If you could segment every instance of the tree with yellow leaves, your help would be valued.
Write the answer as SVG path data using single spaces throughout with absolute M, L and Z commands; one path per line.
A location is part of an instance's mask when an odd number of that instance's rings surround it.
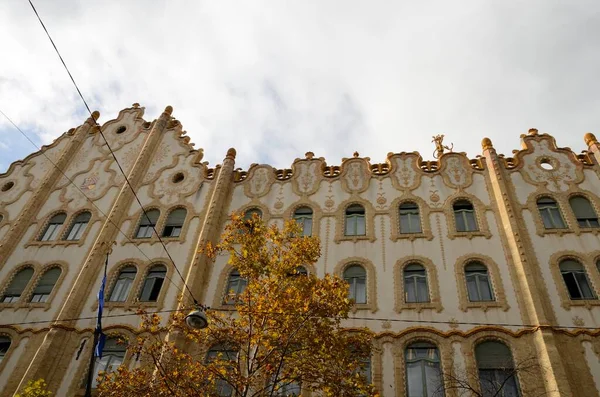
M 53 393 L 47 390 L 47 385 L 44 379 L 39 379 L 34 381 L 30 380 L 23 389 L 20 393 L 16 394 L 16 397 L 51 397 Z
M 282 227 L 268 226 L 256 215 L 249 220 L 233 214 L 217 246 L 207 245 L 201 252 L 213 260 L 222 255 L 229 256 L 229 263 L 239 274 L 239 282 L 244 292 L 227 294 L 224 304 L 232 310 L 206 310 L 209 326 L 203 329 L 192 329 L 185 325 L 185 311 L 176 311 L 165 327 L 158 314 L 143 314 L 142 331 L 136 342 L 128 344 L 130 351 L 141 357 L 142 365 L 133 369 L 122 367 L 102 378 L 99 387 L 101 396 L 235 396 L 250 397 L 299 395 L 305 391 L 317 391 L 326 396 L 376 396 L 370 378 L 371 333 L 366 329 L 345 329 L 341 324 L 348 316 L 352 303 L 348 298 L 348 285 L 344 280 L 328 274 L 321 278 L 306 272 L 304 265 L 316 263 L 321 253 L 318 238 L 302 236 L 300 227 L 292 220 Z

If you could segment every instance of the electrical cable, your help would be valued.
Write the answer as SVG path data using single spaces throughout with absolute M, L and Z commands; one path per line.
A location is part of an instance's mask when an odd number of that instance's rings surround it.
M 591 330 L 600 330 L 600 327 L 568 326 L 559 325 L 553 326 L 503 323 L 462 322 L 458 321 L 426 320 L 421 320 L 399 319 L 375 317 L 366 317 L 350 316 L 345 318 L 332 316 L 309 316 L 312 318 L 326 318 L 346 320 L 383 321 L 420 324 L 437 324 L 481 326 L 497 326 L 501 327 L 538 328 L 572 329 Z M 69 319 L 57 320 L 44 320 L 4 324 L 0 324 L 0 327 L 7 326 L 28 325 L 57 322 L 69 322 L 74 321 L 96 319 L 96 316 L 89 316 Z M 147 314 L 154 314 L 180 312 L 190 310 L 188 309 L 171 309 L 151 312 Z M 102 318 L 111 318 L 120 317 L 137 316 L 139 313 L 122 313 L 124 314 L 106 315 Z M 252 312 L 255 314 L 291 316 L 291 314 L 283 312 Z M 222 308 L 207 308 L 207 311 L 229 312 L 233 314 L 233 310 Z M 300 317 L 302 314 L 292 314 Z
M 130 239 L 103 211 L 84 193 L 78 185 L 73 182 L 73 180 L 66 175 L 46 154 L 41 148 L 37 146 L 33 140 L 26 134 L 0 109 L 0 113 L 34 146 L 74 187 L 83 195 L 106 220 L 110 223 L 131 243 L 132 243 L 149 262 L 153 262 L 153 260 L 148 257 L 135 242 Z M 177 288 L 180 293 L 184 292 L 172 279 L 165 274 L 165 277 Z
M 148 222 L 151 226 L 158 239 L 167 255 L 171 261 L 176 271 L 183 281 L 185 287 L 192 298 L 195 305 L 199 305 L 199 304 L 195 297 L 175 263 L 164 242 L 157 231 L 154 224 L 151 221 L 148 215 L 135 191 L 108 142 L 101 129 L 101 127 L 94 118 L 91 110 L 81 92 L 66 64 L 53 40 L 31 0 L 28 0 L 35 14 L 56 52 L 76 89 L 88 112 L 94 121 L 106 145 L 113 157 L 117 165 L 124 177 L 128 185 Z

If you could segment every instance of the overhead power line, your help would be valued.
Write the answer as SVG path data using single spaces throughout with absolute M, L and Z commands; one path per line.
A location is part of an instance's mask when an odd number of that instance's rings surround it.
M 118 160 L 115 154 L 103 133 L 101 127 L 94 118 L 93 114 L 65 62 L 42 20 L 31 0 L 28 0 L 37 18 L 51 43 L 77 91 L 88 112 L 94 121 L 99 130 L 99 132 L 103 139 L 113 158 L 126 181 L 149 224 L 151 225 L 153 230 L 172 264 L 183 282 L 185 287 L 196 305 L 199 304 L 173 259 L 160 235 L 151 221 L 146 211 L 129 180 Z
M 452 321 L 442 320 L 421 320 L 403 319 L 379 317 L 365 317 L 351 316 L 347 318 L 331 316 L 308 316 L 311 318 L 325 318 L 347 320 L 378 321 L 385 321 L 412 324 L 433 324 L 456 325 L 481 326 L 513 327 L 524 328 L 543 328 L 547 326 L 509 323 L 493 323 L 471 322 Z M 0 324 L 0 327 L 9 326 L 42 324 L 56 322 L 69 322 L 74 321 L 96 319 L 96 316 L 89 316 L 69 319 L 57 320 L 43 320 L 4 324 Z M 251 313 L 265 315 L 306 317 L 299 313 L 273 312 L 262 312 L 253 312 Z M 565 329 L 600 330 L 598 327 L 571 326 L 555 325 L 548 328 Z M 190 310 L 188 309 L 169 309 L 150 312 L 147 314 L 156 314 L 180 312 Z M 123 317 L 138 316 L 138 313 L 124 313 L 122 314 L 106 315 L 102 318 L 116 318 Z M 208 311 L 229 312 L 234 312 L 230 309 L 216 308 L 207 308 Z
M 33 146 L 37 150 L 70 182 L 86 199 L 103 217 L 119 231 L 122 236 L 126 238 L 129 242 L 133 244 L 148 261 L 152 262 L 153 260 L 148 257 L 135 242 L 132 241 L 130 237 L 126 234 L 85 194 L 77 184 L 63 172 L 63 170 L 58 167 L 34 141 L 14 123 L 10 117 L 8 117 L 0 108 L 0 113 L 8 120 L 10 124 L 22 134 Z M 173 285 L 177 288 L 180 293 L 184 292 L 172 279 L 165 274 L 165 276 L 169 281 Z

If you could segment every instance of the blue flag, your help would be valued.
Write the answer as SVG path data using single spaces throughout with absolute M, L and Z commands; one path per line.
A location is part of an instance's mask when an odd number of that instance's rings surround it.
M 95 331 L 98 335 L 98 340 L 95 349 L 95 356 L 102 359 L 102 352 L 104 347 L 106 336 L 102 332 L 102 316 L 105 300 L 104 296 L 107 274 L 108 255 L 107 253 L 105 264 L 103 277 L 100 289 L 98 293 L 98 314 L 97 318 L 96 331 Z

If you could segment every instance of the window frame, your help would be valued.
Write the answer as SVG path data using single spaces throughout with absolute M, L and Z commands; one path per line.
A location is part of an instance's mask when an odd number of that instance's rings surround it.
M 13 342 L 13 337 L 12 339 L 9 335 L 2 333 L 4 334 L 0 334 L 0 365 L 6 361 L 11 349 L 14 343 Z M 1 345 L 5 345 L 8 344 L 5 348 L 4 350 Z M 7 342 L 2 340 L 5 339 L 7 340 Z
M 367 271 L 363 265 L 359 263 L 351 263 L 344 267 L 342 274 L 343 279 L 349 284 L 348 297 L 349 299 L 353 300 L 354 305 L 366 305 L 369 300 L 369 295 L 367 286 L 368 276 Z M 359 280 L 363 280 L 364 297 L 364 301 L 358 301 L 357 296 L 357 288 Z M 364 276 L 360 275 L 348 276 L 346 274 L 351 268 L 360 268 L 364 272 Z
M 584 266 L 580 261 L 570 258 L 564 258 L 559 263 L 559 270 L 563 280 L 564 286 L 567 292 L 568 297 L 573 301 L 598 300 L 598 296 Z M 565 276 L 571 275 L 572 282 L 577 289 L 580 297 L 574 297 Z M 587 283 L 587 287 L 592 296 L 585 296 L 582 286 L 580 285 L 582 281 L 577 275 L 583 275 L 583 280 Z M 566 262 L 572 262 L 581 268 L 577 270 L 569 269 L 562 269 L 564 263 L 566 266 Z
M 163 263 L 152 263 L 147 266 L 144 277 L 141 282 L 137 299 L 140 302 L 144 304 L 155 304 L 159 302 L 164 294 L 164 290 L 166 286 L 165 282 L 168 276 L 168 267 Z M 152 273 L 159 273 L 162 271 L 152 270 L 160 267 L 164 268 L 164 274 L 161 280 L 160 285 L 158 288 L 158 292 L 154 300 L 147 299 L 143 299 L 143 294 L 149 279 L 152 277 L 153 281 L 159 279 L 158 277 L 152 275 Z M 154 284 L 150 290 L 149 299 L 152 295 L 152 292 L 155 288 Z
M 442 397 L 445 395 L 444 391 L 440 394 L 437 389 L 430 392 L 428 389 L 429 384 L 427 374 L 426 367 L 432 368 L 432 366 L 426 363 L 437 363 L 441 385 L 444 386 L 444 376 L 443 359 L 441 351 L 437 344 L 427 340 L 415 340 L 406 344 L 402 353 L 402 358 L 404 362 L 404 376 L 406 380 L 405 389 L 405 396 L 411 396 L 410 389 L 409 364 L 418 363 L 421 371 L 421 389 L 428 395 L 439 395 Z M 437 359 L 432 359 L 425 357 L 418 357 L 418 355 L 411 359 L 409 357 L 409 350 L 432 350 L 432 347 L 437 353 Z
M 566 230 L 568 227 L 559 202 L 553 197 L 548 195 L 542 195 L 535 200 L 536 207 L 541 220 L 542 227 L 547 231 Z M 543 217 L 545 212 L 549 218 Z M 546 223 L 546 219 L 549 219 L 550 224 Z M 556 224 L 558 219 L 560 221 L 560 225 Z
M 466 254 L 456 260 L 455 265 L 455 276 L 459 299 L 459 309 L 464 312 L 475 309 L 480 309 L 485 312 L 491 308 L 499 308 L 506 312 L 511 308 L 507 301 L 502 274 L 498 265 L 491 257 L 480 254 Z M 478 262 L 487 268 L 490 286 L 493 292 L 495 299 L 494 301 L 470 301 L 467 286 L 467 280 L 465 270 L 466 266 L 475 262 Z
M 313 236 L 314 216 L 315 215 L 314 211 L 311 206 L 305 205 L 301 205 L 296 207 L 293 212 L 292 217 L 300 226 L 302 230 L 302 235 L 307 237 Z M 307 213 L 299 213 L 297 212 L 304 209 L 308 209 L 311 213 L 305 212 Z M 310 231 L 307 235 L 306 230 L 306 225 L 308 221 L 309 223 Z
M 356 238 L 367 237 L 367 215 L 365 206 L 359 203 L 353 203 L 344 208 L 344 229 L 343 233 L 345 237 Z M 348 233 L 349 220 L 352 220 L 354 222 L 354 226 L 352 228 L 352 234 Z M 359 233 L 360 226 L 358 222 L 362 220 L 364 231 L 363 233 Z M 349 212 L 353 207 L 354 207 L 353 212 Z M 362 209 L 362 213 L 360 212 L 359 207 Z
M 238 270 L 234 268 L 232 268 L 227 272 L 227 276 L 225 282 L 225 288 L 223 294 L 222 301 L 222 305 L 229 307 L 234 307 L 238 296 L 244 292 L 248 285 L 248 281 L 246 278 L 242 277 Z M 234 293 L 229 293 L 232 289 L 230 287 L 235 280 L 236 285 Z M 232 277 L 236 277 L 236 279 L 232 281 Z
M 477 212 L 475 206 L 472 201 L 466 198 L 460 198 L 452 202 L 452 211 L 454 216 L 455 228 L 455 233 L 475 233 L 480 232 L 481 229 L 477 215 Z M 463 223 L 466 230 L 459 230 L 459 224 L 457 220 L 459 213 Z M 474 229 L 471 229 L 470 221 L 468 213 L 474 225 Z M 461 205 L 463 207 L 467 207 L 467 203 L 470 208 L 461 208 L 457 209 L 457 205 Z
M 137 225 L 133 234 L 133 238 L 139 240 L 147 240 L 152 239 L 155 235 L 154 230 L 160 222 L 161 213 L 160 209 L 156 208 L 149 208 L 145 209 L 139 213 Z M 154 222 L 150 216 L 150 213 L 157 213 L 158 213 Z M 140 232 L 143 230 L 143 233 Z
M 568 203 L 571 209 L 571 212 L 579 228 L 584 231 L 589 231 L 596 230 L 600 228 L 600 221 L 595 207 L 593 202 L 586 196 L 580 193 L 571 195 L 568 199 Z M 576 209 L 573 202 L 579 199 L 583 206 L 588 206 L 588 208 L 580 208 Z M 594 216 L 584 216 L 583 212 L 588 212 Z
M 67 213 L 64 211 L 60 211 L 54 213 L 50 216 L 44 226 L 43 231 L 39 235 L 37 241 L 41 243 L 49 243 L 59 241 L 62 233 L 61 232 L 67 220 Z M 53 219 L 60 216 L 63 216 L 62 222 L 53 221 Z M 49 234 L 49 232 L 52 228 L 52 230 Z
M 467 297 L 470 303 L 492 302 L 496 302 L 496 298 L 491 280 L 491 277 L 489 269 L 485 264 L 474 260 L 465 264 L 464 268 L 464 272 L 466 283 Z M 474 279 L 478 297 L 478 299 L 473 299 L 470 292 L 469 285 L 470 279 Z M 490 299 L 484 299 L 482 292 L 482 283 L 487 286 L 490 297 Z M 485 269 L 485 275 L 482 269 L 468 270 L 467 267 L 475 267 L 476 265 Z M 485 276 L 485 281 L 482 281 L 482 276 Z
M 110 292 L 108 295 L 107 303 L 116 304 L 123 304 L 128 303 L 132 292 L 134 288 L 136 279 L 139 272 L 138 266 L 135 263 L 129 262 L 118 268 L 115 272 L 114 280 L 112 281 L 111 286 Z M 125 278 L 122 279 L 132 280 L 127 284 L 123 283 L 128 287 L 125 293 L 124 299 L 120 300 L 115 300 L 113 296 L 119 283 L 122 274 L 133 274 L 133 277 Z M 123 286 L 119 291 L 119 296 L 123 295 Z M 127 269 L 133 269 L 134 271 L 123 272 Z
M 402 202 L 398 207 L 399 217 L 399 221 L 398 225 L 399 229 L 399 234 L 403 235 L 414 234 L 423 234 L 423 226 L 421 218 L 421 209 L 418 203 L 413 201 L 408 200 Z M 409 226 L 407 231 L 403 231 L 402 224 L 403 224 L 402 220 L 404 215 L 408 216 L 408 222 Z M 418 230 L 412 230 L 411 225 L 412 225 L 411 220 L 412 218 L 416 218 L 416 222 L 418 225 Z M 412 207 L 405 208 L 409 206 Z
M 378 310 L 377 305 L 377 275 L 375 267 L 371 261 L 362 257 L 349 257 L 337 263 L 333 270 L 333 274 L 337 275 L 340 279 L 345 279 L 344 274 L 346 269 L 354 265 L 359 265 L 366 271 L 366 303 L 354 303 L 351 308 L 351 312 L 355 313 L 359 310 L 368 310 L 374 313 Z
M 97 389 L 98 384 L 97 379 L 100 375 L 100 370 L 106 374 L 116 371 L 119 367 L 123 365 L 127 365 L 126 361 L 128 350 L 126 345 L 119 344 L 119 342 L 127 339 L 120 335 L 108 335 L 104 347 L 102 351 L 102 359 L 94 358 L 94 364 L 93 373 L 97 375 L 92 378 L 92 389 Z M 105 350 L 107 346 L 109 341 L 116 341 L 114 346 L 123 346 L 122 353 L 120 349 L 113 348 L 109 350 Z M 111 364 L 113 356 L 122 355 L 121 360 L 118 366 L 114 367 Z M 99 368 L 99 361 L 104 360 L 106 356 L 110 356 L 106 363 L 102 369 Z M 112 368 L 109 372 L 105 370 L 110 367 Z M 119 353 L 118 355 L 114 353 Z
M 173 208 L 168 212 L 161 229 L 161 237 L 168 239 L 177 239 L 181 238 L 186 223 L 188 219 L 188 212 L 187 208 L 183 207 L 177 207 Z M 170 221 L 171 217 L 175 217 L 174 213 L 178 211 L 183 211 L 184 215 L 181 224 L 177 223 L 173 220 Z M 167 234 L 167 228 L 171 228 L 169 234 Z
M 30 264 L 26 264 L 16 268 L 11 272 L 4 285 L 2 291 L 0 295 L 0 305 L 6 306 L 7 305 L 14 305 L 22 303 L 27 297 L 30 285 L 36 274 L 36 269 L 35 265 Z M 10 290 L 18 275 L 27 270 L 31 270 L 31 274 L 25 282 L 18 295 L 15 293 L 6 293 Z M 5 298 L 11 298 L 8 300 Z
M 425 304 L 431 302 L 431 298 L 427 270 L 421 263 L 409 263 L 404 266 L 403 271 L 404 293 L 404 302 L 408 304 Z M 419 280 L 424 280 L 426 300 L 420 300 L 419 298 Z M 415 293 L 414 300 L 410 300 L 408 296 L 408 285 L 412 282 Z M 407 269 L 411 267 L 413 269 Z M 417 269 L 418 266 L 421 269 Z
M 39 277 L 35 281 L 32 291 L 28 295 L 28 302 L 32 304 L 49 304 L 52 296 L 58 287 L 58 285 L 62 279 L 64 270 L 61 266 L 53 265 L 41 270 Z M 54 282 L 48 292 L 36 292 L 39 288 L 46 275 L 54 270 L 58 270 L 58 274 L 55 279 Z M 48 285 L 44 285 L 46 286 L 41 287 L 48 287 Z
M 68 229 L 64 235 L 63 240 L 71 242 L 76 242 L 81 241 L 84 236 L 89 224 L 92 219 L 92 215 L 90 211 L 86 210 L 78 213 L 74 215 L 73 219 L 70 224 Z M 88 218 L 84 222 L 77 219 L 87 214 Z
M 484 388 L 482 382 L 482 371 L 493 371 L 494 378 L 498 379 L 499 372 L 505 372 L 506 369 L 513 370 L 515 369 L 515 363 L 513 354 L 509 344 L 503 340 L 493 339 L 485 338 L 487 339 L 480 340 L 475 343 L 473 347 L 473 356 L 477 372 L 477 374 L 479 389 L 484 396 L 485 394 Z M 490 344 L 499 344 L 504 346 L 509 355 L 504 358 L 510 359 L 510 367 L 508 367 L 508 360 L 502 367 L 496 368 L 482 368 L 482 364 L 477 350 L 480 349 L 485 345 L 489 345 Z M 518 373 L 514 373 L 508 378 L 503 379 L 501 385 L 509 384 L 506 380 L 510 378 L 514 379 L 514 383 L 515 389 L 512 389 L 517 392 L 517 397 L 521 397 L 522 395 Z M 497 393 L 495 395 L 499 397 L 504 397 L 505 395 L 503 390 L 492 390 Z

